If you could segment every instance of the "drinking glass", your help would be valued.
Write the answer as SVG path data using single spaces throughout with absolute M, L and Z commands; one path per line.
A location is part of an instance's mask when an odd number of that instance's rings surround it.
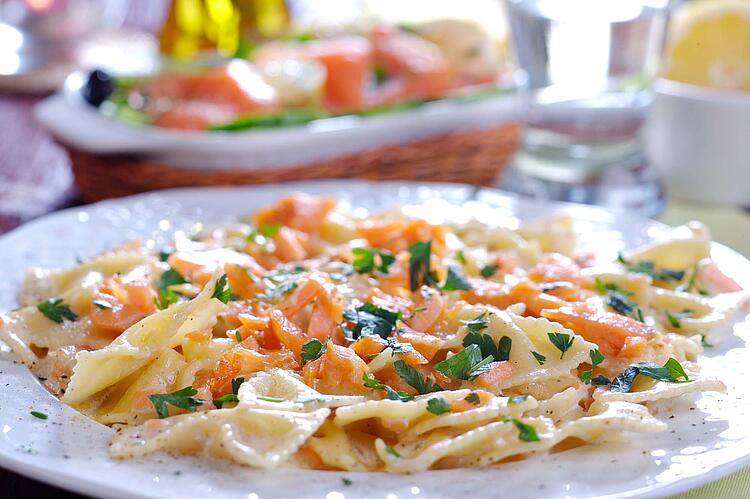
M 521 145 L 501 185 L 505 188 L 540 198 L 599 204 L 618 210 L 636 210 L 647 215 L 655 215 L 662 207 L 661 190 L 644 157 L 641 135 L 646 114 L 652 99 L 650 83 L 657 70 L 667 25 L 670 0 L 505 0 L 518 70 L 516 76 L 521 119 L 523 126 Z

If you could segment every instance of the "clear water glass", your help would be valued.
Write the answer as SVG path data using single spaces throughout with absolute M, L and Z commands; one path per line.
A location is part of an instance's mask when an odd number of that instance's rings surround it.
M 667 25 L 670 0 L 505 0 L 518 69 L 517 79 L 521 119 L 523 126 L 521 145 L 508 172 L 501 181 L 504 188 L 541 198 L 605 205 L 616 210 L 634 210 L 647 215 L 655 215 L 662 208 L 662 193 L 644 155 L 641 137 L 644 123 L 652 98 L 650 83 L 657 71 Z

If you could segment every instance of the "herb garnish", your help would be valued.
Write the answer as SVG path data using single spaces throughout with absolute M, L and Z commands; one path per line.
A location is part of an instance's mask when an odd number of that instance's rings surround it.
M 436 415 L 440 415 L 451 411 L 451 404 L 442 398 L 433 398 L 428 401 L 426 410 Z
M 401 458 L 402 456 L 391 446 L 386 446 L 385 449 L 387 453 L 392 455 L 395 457 Z
M 101 309 L 111 309 L 112 305 L 108 302 L 103 300 L 93 300 L 92 303 L 94 305 L 98 308 Z
M 516 396 L 512 396 L 508 398 L 507 406 L 508 405 L 515 405 L 520 404 L 527 400 L 528 399 L 528 395 L 520 395 Z
M 365 302 L 357 307 L 346 309 L 343 314 L 344 319 L 355 324 L 351 329 L 342 324 L 342 329 L 346 337 L 352 341 L 358 338 L 362 335 L 378 335 L 384 339 L 387 338 L 394 329 L 398 320 L 404 320 L 402 312 L 394 312 L 377 306 L 369 302 Z
M 341 477 L 342 484 L 345 486 L 351 486 L 353 483 L 354 482 L 350 479 L 346 477 Z
M 620 253 L 617 260 L 625 266 L 627 270 L 631 272 L 645 274 L 651 276 L 654 280 L 665 281 L 673 280 L 680 281 L 684 278 L 685 272 L 678 270 L 673 270 L 656 267 L 653 261 L 649 261 L 645 260 L 634 263 L 628 262 Z
M 464 252 L 462 250 L 458 250 L 456 253 L 456 259 L 461 265 L 465 265 L 467 263 Z
M 481 401 L 480 400 L 479 395 L 475 392 L 470 392 L 464 399 L 465 401 L 470 403 L 473 405 L 479 405 Z
M 665 311 L 668 320 L 672 327 L 677 328 L 681 328 L 681 319 L 690 317 L 695 312 L 689 309 L 685 309 L 680 312 L 670 313 L 669 311 Z
M 458 353 L 436 364 L 434 369 L 447 375 L 450 375 L 457 379 L 468 380 L 472 380 L 489 370 L 489 364 L 495 359 L 490 355 L 483 357 L 479 345 L 471 344 Z
M 383 390 L 386 392 L 386 398 L 392 400 L 397 400 L 403 402 L 411 401 L 415 398 L 409 395 L 405 392 L 395 390 L 389 386 L 382 383 L 373 378 L 371 378 L 364 372 L 362 378 L 364 382 L 364 386 L 368 388 Z
M 302 345 L 301 354 L 301 365 L 304 366 L 308 361 L 312 361 L 317 359 L 323 355 L 326 352 L 328 344 L 328 340 L 322 342 L 316 338 L 314 338 L 307 341 Z
M 232 296 L 231 290 L 227 284 L 227 274 L 223 274 L 216 280 L 214 291 L 211 298 L 215 298 L 225 304 L 229 301 Z
M 511 337 L 503 336 L 495 347 L 494 340 L 490 335 L 476 332 L 471 332 L 464 337 L 463 342 L 464 347 L 474 344 L 479 345 L 482 357 L 491 356 L 497 361 L 508 361 L 512 342 Z
M 431 269 L 431 241 L 425 241 L 423 242 L 417 242 L 411 245 L 408 250 L 410 255 L 409 263 L 410 281 L 410 288 L 412 292 L 417 290 L 422 285 L 430 286 L 438 284 L 436 274 Z
M 703 347 L 712 348 L 714 347 L 714 345 L 708 342 L 706 338 L 706 335 L 701 335 L 701 344 Z
M 395 372 L 408 384 L 416 390 L 420 394 L 425 394 L 434 392 L 443 391 L 442 387 L 435 383 L 430 379 L 424 376 L 416 369 L 408 365 L 402 360 L 396 360 L 393 365 Z
M 377 271 L 383 274 L 387 274 L 391 265 L 395 262 L 395 256 L 389 252 L 384 250 L 373 248 L 355 248 L 351 250 L 355 258 L 351 264 L 358 273 L 369 273 Z
M 596 278 L 596 289 L 601 294 L 606 295 L 605 302 L 613 309 L 620 314 L 626 316 L 636 319 L 644 323 L 643 311 L 630 298 L 634 293 L 614 283 L 604 283 L 600 280 Z
M 154 407 L 159 418 L 162 419 L 170 416 L 168 412 L 167 404 L 193 412 L 195 412 L 196 408 L 205 402 L 204 401 L 193 397 L 198 392 L 191 385 L 180 390 L 171 393 L 159 394 L 153 394 L 148 396 Z
M 580 379 L 586 384 L 590 384 L 592 375 L 594 369 L 605 360 L 605 358 L 598 349 L 594 350 L 590 350 L 589 354 L 591 361 L 591 369 L 581 372 Z
M 30 414 L 35 417 L 42 420 L 46 420 L 48 419 L 48 415 L 42 412 L 33 410 L 29 412 L 31 413 Z
M 232 394 L 226 394 L 212 401 L 217 408 L 221 409 L 224 403 L 233 402 L 238 402 L 238 391 L 241 385 L 244 383 L 245 379 L 244 377 L 238 377 L 231 381 L 232 390 Z
M 538 363 L 539 365 L 543 365 L 546 361 L 546 357 L 543 355 L 535 351 L 531 351 L 532 354 Z
M 447 269 L 447 275 L 446 280 L 442 288 L 445 291 L 468 290 L 472 288 L 461 270 L 458 266 L 449 265 Z
M 184 284 L 187 282 L 180 273 L 171 267 L 169 269 L 162 273 L 157 283 L 157 291 L 158 295 L 155 301 L 157 308 L 161 310 L 165 309 L 178 301 L 178 294 L 175 292 L 169 289 L 170 286 Z
M 554 332 L 556 333 L 548 333 L 548 337 L 550 341 L 557 349 L 561 351 L 560 359 L 562 360 L 565 352 L 571 347 L 575 339 L 575 337 L 565 333 Z
M 633 383 L 637 375 L 644 375 L 658 381 L 672 382 L 677 383 L 690 381 L 686 373 L 678 361 L 672 357 L 661 367 L 653 363 L 637 363 L 633 364 L 613 380 L 609 391 L 616 392 L 626 393 L 630 392 Z
M 78 316 L 71 310 L 69 305 L 65 304 L 61 298 L 49 299 L 38 304 L 36 309 L 46 317 L 54 322 L 60 324 L 64 322 L 64 320 L 74 321 L 78 319 Z
M 478 332 L 488 327 L 489 322 L 486 318 L 486 312 L 481 314 L 475 318 L 471 320 L 462 320 L 460 321 L 469 331 L 474 332 Z
M 519 439 L 523 441 L 530 442 L 535 442 L 540 440 L 536 431 L 534 427 L 523 422 L 515 418 L 509 417 L 507 416 L 502 419 L 506 422 L 511 422 L 519 431 Z
M 488 278 L 496 274 L 498 269 L 498 265 L 491 265 L 487 264 L 481 268 L 480 273 L 484 278 Z

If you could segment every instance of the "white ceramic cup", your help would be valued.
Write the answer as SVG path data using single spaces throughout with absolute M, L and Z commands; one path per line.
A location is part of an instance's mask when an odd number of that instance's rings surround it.
M 646 151 L 652 164 L 666 187 L 668 195 L 676 198 L 750 206 L 750 93 L 715 90 L 666 80 L 658 80 L 655 84 L 655 97 L 645 132 Z

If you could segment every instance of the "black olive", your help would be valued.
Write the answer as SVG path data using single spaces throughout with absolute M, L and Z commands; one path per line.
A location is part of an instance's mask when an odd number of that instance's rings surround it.
M 109 97 L 114 92 L 114 87 L 111 76 L 104 71 L 98 69 L 91 72 L 86 84 L 82 89 L 82 95 L 85 101 L 91 105 L 97 107 Z

